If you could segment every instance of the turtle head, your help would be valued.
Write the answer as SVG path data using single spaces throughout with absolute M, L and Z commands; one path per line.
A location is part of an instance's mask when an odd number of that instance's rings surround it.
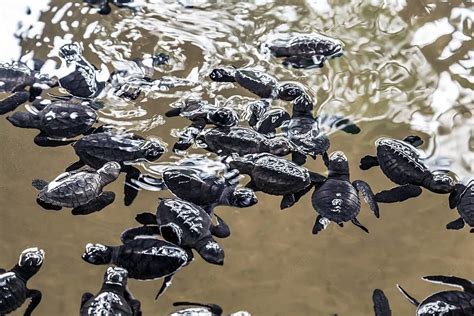
M 126 286 L 127 284 L 128 271 L 126 269 L 118 267 L 108 267 L 104 275 L 104 282 L 105 284 L 122 286 Z
M 442 194 L 449 193 L 453 191 L 455 183 L 452 177 L 446 174 L 442 173 L 433 173 L 432 177 L 430 177 L 429 182 L 428 182 L 426 187 L 433 192 Z
M 96 265 L 101 265 L 110 263 L 112 259 L 112 249 L 110 249 L 110 247 L 100 244 L 95 244 L 87 243 L 85 251 L 82 256 L 82 259 L 87 262 Z
M 59 50 L 59 57 L 63 59 L 66 63 L 68 65 L 72 64 L 72 63 L 80 61 L 82 57 L 82 50 L 79 44 L 77 43 L 70 43 L 72 44 L 67 44 L 62 46 Z
M 242 157 L 237 155 L 238 154 L 233 154 L 229 161 L 229 165 L 230 169 L 236 169 L 241 173 L 250 173 L 254 166 L 254 161 L 256 157 L 255 155 L 246 155 Z
M 331 40 L 333 39 L 326 41 L 326 45 L 324 55 L 329 57 L 331 56 L 335 56 L 333 57 L 339 56 L 343 54 L 343 46 L 341 42 L 336 40 Z
M 235 82 L 235 70 L 231 69 L 217 68 L 211 72 L 209 76 L 212 81 L 219 82 Z
M 257 197 L 255 193 L 252 189 L 243 187 L 244 188 L 239 188 L 233 191 L 231 196 L 230 199 L 230 205 L 236 207 L 242 208 L 249 207 L 256 204 L 258 201 Z
M 117 179 L 120 173 L 121 169 L 121 167 L 119 163 L 115 162 L 108 162 L 105 164 L 97 171 L 105 181 L 107 184 L 112 182 Z
M 302 93 L 293 100 L 293 112 L 309 113 L 313 110 L 314 106 L 314 104 L 310 97 L 305 93 Z
M 203 259 L 209 263 L 219 265 L 223 265 L 225 256 L 223 248 L 215 241 L 210 237 L 200 241 L 197 245 L 197 250 L 200 255 Z
M 17 127 L 26 128 L 36 128 L 38 125 L 38 121 L 39 123 L 38 117 L 29 112 L 17 112 L 12 114 L 12 115 L 7 117 L 7 120 L 12 124 Z
M 232 109 L 226 108 L 218 108 L 217 110 L 209 114 L 208 117 L 209 121 L 213 124 L 220 127 L 228 127 L 236 125 L 238 122 L 238 117 L 236 113 Z
M 165 150 L 163 146 L 159 141 L 153 140 L 148 140 L 142 145 L 141 150 L 142 154 L 145 159 L 150 162 L 154 161 L 161 157 Z
M 276 137 L 272 139 L 270 139 L 269 145 L 270 153 L 277 156 L 284 156 L 290 153 L 290 145 L 288 141 L 285 138 L 281 137 Z
M 342 173 L 346 173 L 349 171 L 349 167 L 348 160 L 345 154 L 341 151 L 335 151 L 330 154 L 329 159 L 328 169 L 332 172 Z
M 36 247 L 35 247 L 33 248 L 29 248 L 24 250 L 20 255 L 19 259 L 18 266 L 26 268 L 31 269 L 31 270 L 36 269 L 36 272 L 42 266 L 45 256 L 45 251 Z
M 304 92 L 303 88 L 296 84 L 291 83 L 287 83 L 285 84 L 284 84 L 278 88 L 278 97 L 283 100 L 286 101 L 292 101 L 303 94 L 304 94 Z

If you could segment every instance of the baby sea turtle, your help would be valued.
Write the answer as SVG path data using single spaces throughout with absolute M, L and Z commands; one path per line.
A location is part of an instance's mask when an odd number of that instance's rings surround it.
M 399 202 L 422 194 L 421 186 L 433 192 L 445 194 L 452 192 L 454 185 L 454 181 L 450 176 L 431 172 L 423 163 L 416 147 L 421 145 L 424 142 L 417 136 L 410 136 L 401 141 L 396 139 L 384 137 L 380 138 L 376 141 L 377 152 L 377 156 L 366 156 L 361 159 L 360 168 L 366 170 L 374 166 L 379 166 L 384 174 L 392 181 L 400 186 L 376 194 L 375 199 L 379 202 L 388 203 Z
M 375 316 L 392 316 L 392 313 L 390 307 L 389 302 L 383 291 L 379 289 L 375 289 L 373 292 L 372 299 L 373 300 Z
M 239 172 L 250 175 L 251 181 L 246 186 L 256 191 L 261 191 L 273 195 L 284 195 L 281 204 L 281 209 L 289 207 L 310 190 L 314 181 L 318 182 L 325 178 L 317 173 L 308 171 L 307 169 L 285 159 L 266 153 L 254 154 L 246 155 L 241 157 L 234 155 L 228 165 L 233 169 L 237 169 Z
M 118 315 L 125 316 L 141 316 L 140 306 L 141 306 L 140 302 L 132 297 L 127 288 L 128 271 L 119 267 L 108 267 L 104 275 L 104 280 L 101 289 L 95 296 L 91 293 L 87 292 L 82 295 L 81 302 L 80 316 Z
M 174 108 L 165 113 L 165 117 L 171 117 L 180 116 L 189 119 L 192 123 L 184 132 L 180 134 L 180 140 L 174 145 L 173 150 L 185 150 L 189 148 L 198 134 L 202 131 L 207 124 L 212 124 L 221 127 L 229 127 L 237 125 L 239 120 L 237 114 L 233 109 L 225 107 L 221 107 L 209 104 L 207 101 L 194 99 L 189 99 L 177 104 L 177 107 Z
M 38 72 L 31 69 L 25 64 L 20 62 L 15 62 L 13 63 L 6 63 L 0 64 L 0 92 L 14 93 L 12 95 L 0 101 L 0 114 L 4 114 L 14 110 L 22 104 L 28 101 L 32 101 L 41 94 L 42 90 L 57 85 L 57 78 L 50 78 L 45 75 L 40 75 Z
M 361 180 L 357 180 L 351 183 L 350 181 L 349 166 L 347 158 L 343 152 L 337 151 L 330 155 L 328 163 L 329 175 L 325 181 L 321 181 L 315 185 L 315 190 L 312 196 L 312 204 L 318 215 L 313 228 L 313 234 L 317 234 L 325 228 L 332 221 L 343 227 L 344 222 L 350 221 L 355 225 L 368 233 L 368 231 L 356 218 L 360 211 L 360 200 L 358 194 L 361 193 L 371 210 L 378 219 L 379 215 L 379 209 L 370 186 L 365 182 Z
M 246 105 L 247 119 L 249 124 L 252 128 L 260 133 L 265 134 L 275 133 L 277 128 L 281 126 L 284 122 L 290 119 L 290 116 L 286 110 L 282 108 L 272 108 L 270 102 L 266 99 L 259 99 L 261 100 L 252 101 Z
M 296 84 L 292 83 L 288 83 L 280 85 L 277 79 L 266 73 L 258 70 L 248 69 L 220 68 L 215 68 L 210 75 L 210 79 L 216 82 L 236 82 L 242 87 L 262 98 L 267 98 L 276 99 L 276 98 L 287 101 L 291 101 L 305 92 L 303 88 Z
M 0 314 L 3 315 L 9 314 L 17 309 L 30 297 L 31 301 L 24 313 L 25 316 L 30 316 L 41 300 L 42 294 L 39 290 L 27 288 L 27 281 L 39 271 L 43 263 L 45 255 L 44 250 L 37 248 L 27 248 L 21 254 L 18 263 L 13 268 L 8 271 L 0 268 Z
M 98 13 L 102 15 L 107 15 L 111 13 L 111 8 L 109 4 L 111 3 L 120 8 L 127 6 L 125 5 L 133 4 L 134 0 L 82 0 L 86 3 L 92 6 L 98 6 L 99 9 Z
M 99 119 L 94 109 L 85 104 L 77 102 L 57 100 L 48 104 L 36 103 L 35 107 L 37 111 L 33 112 L 17 112 L 6 118 L 15 126 L 23 128 L 32 128 L 40 130 L 40 133 L 34 138 L 34 142 L 40 146 L 59 146 L 71 143 L 72 141 L 67 139 L 75 137 L 93 130 L 92 126 Z
M 418 316 L 469 316 L 474 315 L 474 284 L 469 280 L 453 276 L 426 276 L 421 279 L 429 282 L 462 288 L 462 291 L 444 291 L 433 294 L 426 298 L 420 303 L 403 289 L 401 286 L 397 285 L 399 289 L 408 300 L 417 307 L 416 314 Z
M 103 188 L 108 184 L 116 180 L 120 172 L 120 165 L 116 162 L 108 162 L 96 171 L 95 169 L 87 168 L 75 171 L 65 172 L 49 183 L 43 180 L 34 180 L 32 184 L 36 189 L 40 190 L 37 197 L 37 203 L 44 208 L 48 210 L 59 210 L 63 207 L 69 208 L 73 208 L 72 215 L 84 215 L 99 211 L 114 201 L 115 197 L 115 193 L 107 191 L 103 192 Z
M 326 59 L 342 56 L 343 52 L 342 45 L 340 41 L 319 34 L 309 35 L 296 34 L 289 37 L 278 38 L 271 41 L 266 45 L 272 54 L 276 57 L 284 57 L 283 65 L 292 66 L 296 68 L 303 68 L 322 67 Z
M 156 300 L 171 284 L 172 278 L 175 273 L 193 260 L 192 252 L 166 241 L 151 237 L 143 237 L 124 241 L 122 246 L 108 246 L 100 244 L 87 244 L 85 251 L 82 257 L 84 261 L 96 265 L 113 264 L 127 270 L 129 278 L 141 280 L 152 280 L 160 278 L 164 278 L 164 282 L 155 298 Z
M 118 162 L 121 166 L 121 171 L 126 173 L 126 184 L 124 188 L 125 198 L 125 204 L 130 205 L 138 194 L 137 189 L 132 184 L 132 179 L 137 179 L 140 174 L 139 170 L 130 164 L 141 161 L 154 161 L 161 157 L 165 150 L 164 145 L 156 140 L 147 140 L 140 136 L 132 133 L 127 133 L 121 134 L 108 131 L 90 134 L 84 137 L 73 144 L 74 149 L 80 160 L 68 167 L 67 171 L 74 170 L 86 165 L 90 166 L 97 169 L 101 167 L 106 163 L 112 161 Z
M 174 244 L 182 247 L 195 249 L 203 259 L 212 264 L 224 265 L 224 249 L 213 239 L 212 234 L 219 237 L 231 235 L 227 226 L 213 225 L 210 216 L 200 207 L 192 203 L 179 199 L 161 199 L 160 203 L 157 208 L 156 215 L 151 213 L 141 213 L 136 216 L 136 220 L 145 226 L 131 229 L 122 234 L 122 238 L 130 239 L 130 236 L 142 236 L 159 234 L 166 240 Z
M 188 306 L 187 308 L 178 310 L 170 314 L 169 316 L 223 316 L 223 310 L 220 306 L 216 304 L 212 304 L 208 303 L 206 304 L 194 302 L 175 302 L 172 306 Z M 238 312 L 229 314 L 229 316 L 250 316 L 250 313 L 243 311 Z
M 471 180 L 467 185 L 467 186 L 460 183 L 456 184 L 454 188 L 449 197 L 449 205 L 451 209 L 457 208 L 460 218 L 452 222 L 447 225 L 447 229 L 453 229 L 458 230 L 464 227 L 466 222 L 471 228 L 470 232 L 474 234 L 474 180 Z

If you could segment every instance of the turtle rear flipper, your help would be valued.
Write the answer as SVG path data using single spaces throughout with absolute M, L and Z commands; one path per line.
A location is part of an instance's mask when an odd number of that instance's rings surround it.
M 138 237 L 142 236 L 149 237 L 158 236 L 161 234 L 158 226 L 154 225 L 155 226 L 144 226 L 132 228 L 130 228 L 126 230 L 121 234 L 120 238 L 123 243 L 126 243 L 135 239 Z
M 383 291 L 379 289 L 375 289 L 373 293 L 372 299 L 374 304 L 374 308 L 375 316 L 390 316 L 392 315 L 390 307 L 389 302 Z
M 171 284 L 172 283 L 172 279 L 174 275 L 175 274 L 171 274 L 167 276 L 164 279 L 163 283 L 156 296 L 155 295 L 155 300 L 157 300 L 167 289 Z
M 378 158 L 375 156 L 373 156 L 367 155 L 363 157 L 360 162 L 360 166 L 359 166 L 361 170 L 367 170 L 373 167 L 378 166 L 379 166 Z
M 40 179 L 36 179 L 32 181 L 32 186 L 38 190 L 42 190 L 44 187 L 48 186 L 48 182 L 44 180 Z
M 296 164 L 301 166 L 305 164 L 306 162 L 306 155 L 300 152 L 294 151 L 291 155 L 291 160 Z
M 82 160 L 78 160 L 80 161 L 75 162 L 68 166 L 65 170 L 67 172 L 69 172 L 80 169 L 81 168 L 86 165 Z
M 125 206 L 130 206 L 133 202 L 138 194 L 139 190 L 141 190 L 140 186 L 137 183 L 139 180 L 141 174 L 139 170 L 136 168 L 131 166 L 127 166 L 125 171 L 126 175 L 124 187 L 124 202 Z
M 323 217 L 320 215 L 318 215 L 316 219 L 315 223 L 312 230 L 312 234 L 316 235 L 317 234 L 326 228 L 329 223 L 329 221 L 328 219 Z
M 422 278 L 423 280 L 434 283 L 448 285 L 461 288 L 465 291 L 470 293 L 474 293 L 474 285 L 471 281 L 466 279 L 453 276 L 432 275 L 434 276 L 426 276 Z
M 350 221 L 356 226 L 363 230 L 364 232 L 369 233 L 369 230 L 359 222 L 357 218 L 355 218 Z
M 157 219 L 155 214 L 149 212 L 145 212 L 136 215 L 135 220 L 139 223 L 145 225 L 157 225 Z
M 368 183 L 365 182 L 361 180 L 357 180 L 352 183 L 352 184 L 363 197 L 365 201 L 369 206 L 371 210 L 378 219 L 380 217 L 378 204 L 375 200 L 375 198 L 371 188 Z
M 449 207 L 452 209 L 454 209 L 458 204 L 462 194 L 464 191 L 466 187 L 463 185 L 458 183 L 458 184 L 455 185 L 453 191 L 450 193 L 449 198 Z
M 81 306 L 80 304 L 81 308 L 82 308 L 84 304 L 92 298 L 95 296 L 92 293 L 88 292 L 87 292 L 83 294 L 81 298 Z
M 399 290 L 409 302 L 416 306 L 419 306 L 420 304 L 417 300 L 405 291 L 401 286 L 397 284 L 397 287 Z
M 27 293 L 27 298 L 31 298 L 31 301 L 24 313 L 24 316 L 30 316 L 34 310 L 38 305 L 41 301 L 42 297 L 42 293 L 38 290 L 34 289 L 32 290 L 28 290 Z
M 401 202 L 411 198 L 417 197 L 422 193 L 422 189 L 418 186 L 410 184 L 406 184 L 401 186 L 395 187 L 389 190 L 385 190 L 380 192 L 375 195 L 375 201 L 383 203 L 388 203 Z
M 37 204 L 41 206 L 42 207 L 47 210 L 51 210 L 58 211 L 62 209 L 62 207 L 60 206 L 51 204 L 44 201 L 38 198 L 36 200 Z
M 5 114 L 14 110 L 19 106 L 24 103 L 28 101 L 30 96 L 29 92 L 23 91 L 19 91 L 17 92 L 16 92 L 12 95 L 0 101 L 0 115 Z
M 34 139 L 34 143 L 39 146 L 42 147 L 55 147 L 64 146 L 72 143 L 76 141 L 74 140 L 67 140 L 53 139 L 49 137 L 45 134 L 41 132 L 41 133 L 37 135 Z
M 231 232 L 229 226 L 216 214 L 213 215 L 216 217 L 217 225 L 211 224 L 210 230 L 212 235 L 218 238 L 226 238 L 230 236 Z
M 403 141 L 413 146 L 414 147 L 418 147 L 422 145 L 424 143 L 422 139 L 418 136 L 414 135 L 410 135 L 403 139 Z
M 107 191 L 106 191 L 104 192 L 103 192 L 98 196 L 86 204 L 77 207 L 72 210 L 72 214 L 75 215 L 86 215 L 91 213 L 100 211 L 108 205 L 112 203 L 114 201 L 115 197 L 115 193 Z
M 462 217 L 459 218 L 447 224 L 446 227 L 449 230 L 458 230 L 462 229 L 465 225 L 465 222 Z

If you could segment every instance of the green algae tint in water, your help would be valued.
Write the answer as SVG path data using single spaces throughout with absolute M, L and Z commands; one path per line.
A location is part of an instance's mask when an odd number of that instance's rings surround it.
M 357 167 L 361 157 L 375 152 L 374 141 L 382 135 L 397 138 L 416 133 L 423 137 L 428 166 L 452 170 L 462 182 L 473 177 L 474 162 L 473 49 L 473 5 L 467 1 L 330 1 L 249 1 L 243 2 L 201 1 L 190 9 L 174 1 L 146 1 L 134 10 L 113 8 L 112 15 L 101 16 L 83 4 L 64 1 L 30 1 L 31 15 L 26 15 L 27 1 L 9 1 L 1 2 L 2 31 L 2 61 L 16 60 L 22 55 L 48 60 L 44 69 L 58 68 L 57 50 L 63 43 L 74 41 L 82 43 L 85 57 L 100 69 L 111 71 L 124 65 L 126 60 L 160 52 L 170 54 L 170 64 L 157 68 L 152 77 L 171 76 L 187 78 L 194 83 L 187 87 L 167 90 L 152 86 L 138 101 L 129 102 L 113 97 L 102 99 L 106 106 L 100 113 L 102 123 L 161 139 L 171 146 L 177 139 L 176 132 L 189 124 L 182 118 L 163 119 L 171 103 L 192 96 L 242 109 L 242 104 L 254 97 L 236 86 L 210 82 L 207 75 L 216 66 L 257 67 L 283 80 L 302 83 L 313 96 L 318 113 L 346 115 L 358 122 L 363 130 L 357 136 L 331 132 L 331 151 L 343 150 L 350 160 L 351 180 L 364 179 L 377 191 L 394 186 L 379 170 L 362 171 Z M 144 315 L 164 315 L 172 311 L 172 301 L 187 300 L 218 303 L 227 311 L 246 310 L 256 315 L 373 315 L 371 297 L 373 288 L 382 288 L 390 300 L 394 315 L 413 315 L 416 309 L 395 289 L 398 282 L 419 300 L 445 287 L 420 281 L 421 276 L 435 274 L 457 275 L 473 279 L 472 237 L 467 230 L 447 231 L 445 225 L 459 216 L 448 208 L 447 195 L 436 195 L 426 191 L 418 198 L 401 203 L 380 205 L 382 218 L 375 219 L 365 204 L 358 218 L 371 232 L 367 235 L 351 224 L 343 228 L 333 225 L 316 237 L 311 234 L 315 214 L 308 194 L 290 210 L 279 211 L 279 197 L 258 193 L 259 203 L 250 209 L 219 208 L 218 212 L 232 228 L 232 237 L 219 241 L 226 251 L 225 265 L 220 267 L 207 264 L 199 257 L 176 275 L 172 286 L 158 302 L 153 299 L 162 281 L 145 282 L 129 281 L 130 289 L 142 302 Z M 35 315 L 73 315 L 78 313 L 82 292 L 99 290 L 105 267 L 89 265 L 80 259 L 85 244 L 93 241 L 117 246 L 121 231 L 134 225 L 135 213 L 155 210 L 159 198 L 169 194 L 141 191 L 132 207 L 124 207 L 122 201 L 123 176 L 106 188 L 117 193 L 116 201 L 101 212 L 82 217 L 73 217 L 68 210 L 56 212 L 42 210 L 35 202 L 37 193 L 30 183 L 35 178 L 51 180 L 77 159 L 71 147 L 41 148 L 32 144 L 36 131 L 15 128 L 2 118 L 0 125 L 2 140 L 0 175 L 2 218 L 0 222 L 1 266 L 8 268 L 15 263 L 21 250 L 37 245 L 46 251 L 45 263 L 39 274 L 29 282 L 30 288 L 42 289 L 43 299 Z M 344 42 L 344 56 L 328 61 L 322 69 L 301 70 L 284 68 L 279 60 L 262 54 L 261 44 L 278 33 L 323 33 Z M 180 159 L 169 151 L 158 162 L 142 164 L 142 169 L 154 174 L 168 163 Z M 319 158 L 306 164 L 310 170 L 325 172 Z M 199 149 L 191 149 L 189 153 L 216 158 Z M 286 103 L 275 101 L 272 105 L 288 107 Z M 48 92 L 58 94 L 62 92 L 54 89 Z

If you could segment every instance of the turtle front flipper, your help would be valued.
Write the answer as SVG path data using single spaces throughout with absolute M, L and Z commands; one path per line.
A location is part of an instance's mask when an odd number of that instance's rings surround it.
M 78 161 L 73 163 L 66 168 L 65 171 L 68 172 L 80 169 L 81 168 L 86 165 L 82 160 L 80 160 Z
M 42 293 L 38 290 L 34 289 L 32 290 L 28 290 L 27 293 L 27 298 L 31 298 L 31 301 L 24 313 L 24 316 L 30 316 L 31 314 L 41 301 L 42 297 Z
M 152 236 L 158 236 L 161 234 L 160 230 L 158 226 L 154 225 L 155 226 L 144 226 L 132 228 L 130 228 L 126 230 L 121 234 L 120 238 L 123 243 L 126 243 L 135 239 L 138 237 L 143 236 L 149 237 Z
M 449 230 L 458 230 L 462 229 L 465 225 L 465 222 L 462 217 L 459 218 L 447 224 L 446 227 Z
M 422 139 L 418 136 L 414 135 L 410 135 L 403 139 L 403 141 L 413 146 L 414 147 L 418 147 L 422 145 L 424 143 Z
M 126 175 L 124 187 L 124 202 L 125 206 L 130 206 L 133 202 L 141 189 L 138 183 L 141 174 L 138 169 L 132 166 L 127 166 L 123 168 L 122 167 L 122 171 L 126 172 Z
M 60 206 L 51 204 L 44 201 L 38 198 L 37 197 L 36 201 L 38 205 L 47 210 L 51 210 L 58 211 L 62 209 L 62 207 Z
M 226 238 L 230 236 L 231 232 L 229 227 L 224 221 L 221 217 L 214 213 L 214 215 L 216 218 L 217 224 L 215 225 L 211 223 L 210 231 L 212 235 L 218 238 Z
M 369 184 L 361 180 L 357 180 L 352 183 L 352 184 L 357 190 L 360 194 L 361 193 L 365 201 L 369 206 L 371 210 L 378 219 L 380 216 L 379 212 L 379 208 L 374 196 L 373 192 Z
M 401 186 L 395 187 L 389 190 L 385 190 L 380 192 L 375 195 L 375 201 L 382 203 L 388 203 L 401 202 L 411 198 L 417 197 L 422 193 L 422 189 L 418 186 L 410 184 L 406 184 Z
M 48 182 L 44 180 L 38 179 L 36 179 L 32 181 L 32 186 L 38 190 L 41 190 L 47 186 L 48 186 Z
M 321 216 L 322 215 L 318 215 L 316 219 L 315 223 L 312 230 L 312 234 L 316 235 L 317 234 L 323 230 L 328 226 L 330 222 L 329 219 L 326 218 Z
M 290 115 L 285 110 L 281 109 L 275 109 L 267 112 L 256 124 L 256 129 L 259 133 L 266 134 L 276 134 L 276 129 L 280 127 L 284 122 L 290 119 Z M 253 126 L 252 125 L 249 121 L 249 125 Z
M 199 254 L 206 262 L 217 265 L 224 265 L 224 260 L 225 254 L 223 248 L 210 236 L 205 237 L 197 242 L 194 247 Z
M 157 219 L 155 214 L 149 212 L 145 212 L 136 215 L 135 220 L 139 223 L 145 225 L 157 225 Z
M 34 143 L 39 146 L 42 147 L 55 147 L 64 146 L 72 143 L 76 141 L 74 140 L 69 140 L 63 139 L 65 140 L 57 139 L 53 139 L 49 137 L 45 134 L 41 132 L 41 133 L 37 135 L 34 139 Z
M 356 226 L 363 230 L 364 232 L 369 233 L 368 229 L 363 225 L 359 222 L 357 218 L 355 218 L 350 221 Z
M 106 192 L 103 192 L 98 196 L 86 204 L 77 207 L 72 210 L 72 214 L 75 215 L 85 215 L 100 211 L 107 206 L 113 202 L 115 198 L 115 193 L 108 191 L 104 191 Z
M 397 287 L 399 290 L 409 302 L 416 306 L 419 306 L 420 304 L 417 299 L 416 299 L 413 297 L 407 292 L 399 285 L 397 283 Z
M 291 160 L 296 164 L 300 166 L 304 165 L 306 162 L 306 155 L 300 152 L 295 151 L 291 153 Z
M 180 134 L 180 137 L 173 147 L 173 152 L 187 150 L 193 143 L 197 136 L 204 128 L 206 124 L 206 120 L 200 119 L 198 120 L 193 121 L 191 125 L 185 129 L 185 131 Z
M 165 113 L 165 116 L 168 117 L 175 117 L 180 115 L 183 110 L 182 108 L 178 107 L 177 108 L 173 108 Z
M 466 279 L 453 276 L 432 275 L 434 276 L 426 276 L 422 278 L 423 280 L 434 283 L 448 285 L 457 287 L 461 288 L 465 291 L 470 293 L 474 293 L 474 285 L 471 281 Z
M 172 283 L 172 279 L 174 275 L 175 274 L 171 274 L 167 276 L 164 279 L 163 283 L 156 296 L 155 295 L 155 300 L 157 300 L 167 289 Z
M 280 204 L 280 209 L 282 210 L 288 208 L 292 206 L 296 203 L 296 201 L 295 197 L 293 193 L 289 193 L 284 195 Z
M 373 293 L 372 299 L 374 304 L 374 308 L 375 316 L 391 316 L 392 314 L 390 307 L 389 302 L 383 291 L 379 289 L 375 289 Z
M 29 99 L 29 93 L 25 91 L 18 91 L 12 95 L 0 101 L 0 115 L 13 111 L 22 104 L 28 101 Z
M 95 296 L 92 293 L 88 292 L 87 292 L 83 294 L 81 298 L 81 309 L 84 305 L 84 304 L 92 298 Z
M 458 183 L 458 184 L 455 185 L 453 191 L 450 193 L 449 198 L 449 207 L 452 209 L 454 209 L 458 204 L 462 194 L 464 191 L 466 187 L 463 185 Z
M 378 166 L 379 166 L 378 158 L 375 156 L 373 156 L 367 155 L 363 157 L 360 162 L 360 166 L 359 166 L 361 170 L 367 170 L 373 167 Z

